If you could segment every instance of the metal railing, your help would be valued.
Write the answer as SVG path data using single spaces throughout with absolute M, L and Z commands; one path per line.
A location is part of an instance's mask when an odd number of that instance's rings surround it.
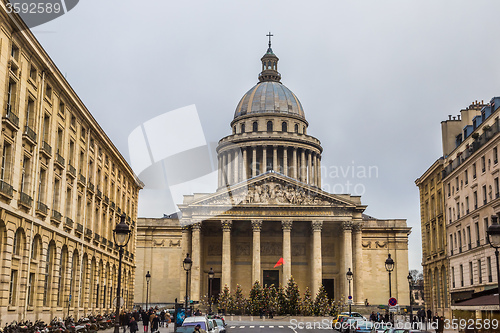
M 76 231 L 81 232 L 79 233 L 83 233 L 83 225 L 79 223 L 77 223 L 76 227 Z
M 65 225 L 71 228 L 73 227 L 74 223 L 72 219 L 68 217 L 66 217 L 65 220 Z
M 52 155 L 52 151 L 51 153 L 52 147 L 45 141 L 42 142 L 41 150 L 49 155 Z
M 48 206 L 40 201 L 38 201 L 37 204 L 37 211 L 38 211 L 43 214 L 46 215 L 47 215 L 48 210 Z
M 62 216 L 63 215 L 59 212 L 55 210 L 52 210 L 52 215 L 51 217 L 55 220 L 61 222 Z
M 12 105 L 8 104 L 6 107 L 6 114 L 4 118 L 5 119 L 6 119 L 16 126 L 17 127 L 19 127 L 19 118 L 12 110 Z
M 69 174 L 70 174 L 74 177 L 76 177 L 76 168 L 70 164 L 68 164 L 68 170 Z
M 87 189 L 92 192 L 94 192 L 94 185 L 93 183 L 89 181 L 87 185 Z
M 33 201 L 32 197 L 27 194 L 23 192 L 21 192 L 20 195 L 20 202 L 26 206 L 31 206 Z
M 85 176 L 83 176 L 80 172 L 78 181 L 84 185 L 86 183 L 86 179 Z
M 37 134 L 28 126 L 25 126 L 24 135 L 29 138 L 32 142 L 36 143 L 37 138 Z
M 0 192 L 1 192 L 10 197 L 12 197 L 13 193 L 13 187 L 9 184 L 6 182 L 2 180 L 0 180 Z
M 62 168 L 63 167 L 65 166 L 65 160 L 57 151 L 56 156 L 56 162 L 60 164 Z
M 91 232 L 93 231 L 87 228 L 85 230 L 85 235 L 89 237 L 91 237 L 93 233 Z

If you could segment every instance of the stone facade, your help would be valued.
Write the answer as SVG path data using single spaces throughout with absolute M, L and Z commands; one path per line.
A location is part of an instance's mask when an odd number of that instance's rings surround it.
M 498 118 L 500 114 L 500 98 L 495 97 L 487 105 L 476 103 L 461 111 L 462 116 L 442 123 L 443 133 L 452 136 L 455 142 L 455 147 L 449 151 L 444 161 L 443 183 L 445 198 L 445 205 L 450 273 L 449 278 L 452 303 L 472 297 L 472 293 L 497 287 L 496 265 L 494 251 L 487 241 L 486 230 L 493 221 L 497 221 L 500 210 L 500 203 L 498 151 L 500 140 L 500 126 Z M 453 130 L 458 122 L 461 130 Z
M 97 123 L 30 31 L 16 14 L 7 15 L 3 4 L 0 8 L 0 82 L 0 94 L 3 98 L 1 110 L 2 115 L 0 189 L 0 318 L 2 324 L 16 320 L 28 319 L 34 321 L 39 318 L 47 322 L 53 318 L 71 314 L 76 318 L 90 312 L 108 312 L 115 309 L 112 303 L 117 287 L 118 253 L 113 241 L 112 231 L 123 214 L 133 230 L 124 256 L 121 293 L 127 307 L 132 306 L 135 270 L 134 259 L 138 192 L 142 185 L 119 152 Z
M 447 244 L 442 177 L 443 165 L 443 159 L 440 158 L 419 178 L 415 182 L 419 188 L 420 196 L 421 222 L 422 246 L 423 253 L 422 262 L 424 278 L 423 290 L 425 297 L 425 306 L 433 312 L 448 318 L 450 317 L 449 278 L 449 263 L 447 253 Z

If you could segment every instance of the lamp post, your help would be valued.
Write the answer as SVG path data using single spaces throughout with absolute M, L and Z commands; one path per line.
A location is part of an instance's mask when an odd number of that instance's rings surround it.
M 212 285 L 214 276 L 214 272 L 212 268 L 211 267 L 208 273 L 209 281 L 209 314 L 212 314 Z
M 492 219 L 493 223 L 488 227 L 487 234 L 488 241 L 490 245 L 494 248 L 495 248 L 496 264 L 497 268 L 497 277 L 499 297 L 499 307 L 500 305 L 500 274 L 499 259 L 500 237 L 500 226 L 497 222 L 498 218 L 497 216 L 492 216 Z
M 146 311 L 148 311 L 148 304 L 149 288 L 149 284 L 151 276 L 149 272 L 150 271 L 147 271 L 146 278 L 147 285 L 146 302 Z
M 347 274 L 346 272 L 346 277 L 349 283 L 349 296 L 351 296 L 351 282 L 353 278 L 353 271 L 352 273 L 351 268 L 349 268 Z M 352 298 L 348 300 L 349 304 L 349 317 L 351 317 L 351 308 Z
M 188 306 L 188 299 L 189 301 L 188 294 L 188 290 L 189 276 L 189 272 L 191 269 L 192 264 L 192 260 L 189 256 L 189 252 L 186 257 L 183 261 L 183 267 L 186 272 L 186 285 L 185 304 L 185 316 L 187 316 Z
M 410 322 L 412 329 L 413 327 L 413 312 L 412 295 L 413 277 L 411 274 L 411 272 L 410 271 L 407 277 L 409 285 L 409 293 L 410 299 L 409 297 L 410 303 Z
M 116 313 L 115 322 L 114 333 L 119 333 L 119 326 L 120 328 L 119 319 L 120 304 L 121 276 L 122 257 L 124 252 L 124 248 L 127 244 L 130 238 L 131 231 L 128 226 L 125 222 L 125 214 L 122 214 L 120 218 L 120 222 L 113 231 L 113 236 L 115 244 L 119 247 L 119 255 L 118 278 L 117 292 L 116 303 Z
M 388 257 L 385 262 L 385 267 L 389 274 L 389 294 L 390 298 L 392 298 L 391 283 L 391 273 L 394 269 L 394 261 L 391 257 L 391 254 L 388 254 Z

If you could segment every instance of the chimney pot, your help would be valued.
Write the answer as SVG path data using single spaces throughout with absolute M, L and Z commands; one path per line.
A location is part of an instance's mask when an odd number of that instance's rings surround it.
M 453 119 L 452 118 L 452 115 L 449 115 L 449 120 Z

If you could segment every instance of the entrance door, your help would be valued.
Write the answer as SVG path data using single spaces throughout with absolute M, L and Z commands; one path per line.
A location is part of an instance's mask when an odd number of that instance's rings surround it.
M 274 285 L 277 289 L 279 286 L 279 270 L 264 270 L 263 273 L 263 286 L 268 286 Z
M 218 299 L 220 292 L 221 294 L 220 282 L 220 278 L 213 278 L 212 281 L 212 294 L 214 301 L 214 303 L 218 303 Z M 210 291 L 210 279 L 208 279 L 208 286 L 207 290 Z
M 322 282 L 324 288 L 326 292 L 329 299 L 332 300 L 334 299 L 334 279 L 323 279 Z

